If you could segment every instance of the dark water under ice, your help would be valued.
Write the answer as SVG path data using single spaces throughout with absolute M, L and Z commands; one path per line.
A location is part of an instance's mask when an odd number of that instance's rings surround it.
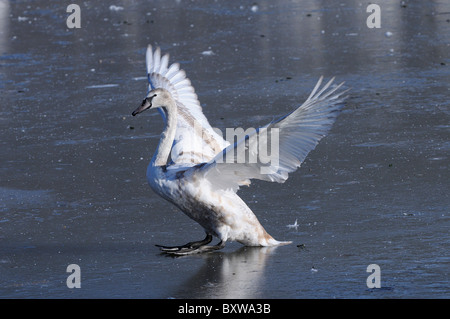
M 0 298 L 219 298 L 449 298 L 449 258 L 450 44 L 450 6 L 447 1 L 420 2 L 378 1 L 381 8 L 381 29 L 367 28 L 366 2 L 343 0 L 338 2 L 314 1 L 155 1 L 145 4 L 134 1 L 82 1 L 80 30 L 66 28 L 66 3 L 51 1 L 0 1 L 0 128 L 1 132 L 0 203 Z M 203 238 L 203 229 L 151 191 L 145 180 L 146 167 L 155 149 L 163 126 L 158 112 L 147 112 L 135 118 L 130 115 L 146 94 L 145 51 L 147 44 L 158 45 L 185 69 L 195 88 L 210 123 L 215 127 L 257 127 L 301 105 L 320 76 L 335 77 L 352 89 L 345 108 L 329 134 L 284 185 L 257 181 L 239 192 L 271 235 L 280 240 L 291 240 L 293 244 L 272 249 L 246 248 L 231 242 L 222 251 L 206 255 L 170 258 L 160 255 L 154 244 L 179 244 Z M 81 266 L 81 289 L 69 289 L 66 284 L 68 264 Z M 369 289 L 366 284 L 369 264 L 380 265 L 381 289 Z

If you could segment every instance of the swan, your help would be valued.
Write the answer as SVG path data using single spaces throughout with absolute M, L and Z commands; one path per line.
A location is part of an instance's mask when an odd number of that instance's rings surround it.
M 204 114 L 194 89 L 185 72 L 178 63 L 169 64 L 169 54 L 162 56 L 159 46 L 154 51 L 150 44 L 146 52 L 146 61 L 148 82 L 148 92 L 141 105 L 132 112 L 133 116 L 149 109 L 157 109 L 162 116 L 165 124 L 159 143 L 147 169 L 147 180 L 153 191 L 176 206 L 189 217 L 202 226 L 206 233 L 206 238 L 179 246 L 156 245 L 164 254 L 183 255 L 215 251 L 223 248 L 227 241 L 236 241 L 247 246 L 275 246 L 292 243 L 288 241 L 278 241 L 268 234 L 255 215 L 237 193 L 240 186 L 249 185 L 251 178 L 282 183 L 288 178 L 288 173 L 294 172 L 301 164 L 307 155 L 328 132 L 342 107 L 345 98 L 341 95 L 349 90 L 337 92 L 343 83 L 332 87 L 333 78 L 321 88 L 323 77 L 320 78 L 309 96 L 303 104 L 288 114 L 244 136 L 235 143 L 229 143 L 217 130 L 212 128 Z M 272 161 L 258 159 L 250 162 L 249 158 L 260 150 L 272 146 L 276 149 L 276 153 Z M 220 241 L 215 245 L 208 245 L 212 240 L 215 236 Z M 270 131 L 275 133 L 269 136 Z

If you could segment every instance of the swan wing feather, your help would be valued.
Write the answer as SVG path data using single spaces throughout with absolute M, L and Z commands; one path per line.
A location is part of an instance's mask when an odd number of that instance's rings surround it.
M 236 192 L 243 185 L 249 185 L 251 179 L 257 179 L 282 183 L 288 178 L 288 174 L 298 169 L 308 154 L 329 131 L 343 105 L 345 97 L 341 96 L 349 90 L 337 92 L 344 83 L 331 88 L 334 77 L 319 90 L 323 78 L 321 77 L 307 100 L 295 110 L 279 119 L 244 136 L 233 145 L 230 145 L 207 163 L 198 167 L 196 173 L 207 179 L 215 187 L 219 189 L 231 189 Z

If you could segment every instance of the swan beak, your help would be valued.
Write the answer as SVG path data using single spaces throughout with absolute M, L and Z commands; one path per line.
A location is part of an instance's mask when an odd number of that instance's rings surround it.
M 146 99 L 148 98 L 144 99 L 141 105 L 142 106 L 140 106 L 132 112 L 133 117 L 134 116 L 146 110 L 147 109 L 149 109 L 152 105 L 149 100 L 150 99 Z

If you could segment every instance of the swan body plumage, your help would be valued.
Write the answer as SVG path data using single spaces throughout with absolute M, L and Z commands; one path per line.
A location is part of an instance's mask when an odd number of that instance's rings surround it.
M 206 239 L 181 246 L 159 246 L 164 252 L 181 255 L 222 249 L 227 241 L 236 241 L 248 246 L 272 246 L 291 243 L 277 240 L 267 233 L 254 214 L 237 193 L 240 186 L 251 184 L 251 178 L 282 183 L 288 178 L 288 174 L 296 170 L 319 141 L 329 130 L 342 106 L 344 91 L 337 92 L 343 83 L 332 87 L 333 78 L 321 88 L 322 76 L 309 97 L 301 106 L 279 119 L 272 122 L 233 144 L 229 143 L 213 129 L 204 115 L 195 91 L 185 73 L 177 63 L 169 65 L 169 55 L 161 56 L 160 47 L 153 51 L 152 47 L 148 45 L 146 57 L 148 80 L 148 93 L 141 105 L 132 113 L 135 115 L 147 109 L 157 109 L 162 115 L 165 125 L 156 151 L 147 169 L 147 177 L 149 185 L 156 193 L 170 202 L 203 227 L 206 233 Z M 239 160 L 238 150 L 244 150 L 247 159 L 258 152 L 258 146 L 268 147 L 273 144 L 267 134 L 276 128 L 277 131 L 277 162 Z M 221 241 L 213 247 L 207 245 L 215 236 Z

